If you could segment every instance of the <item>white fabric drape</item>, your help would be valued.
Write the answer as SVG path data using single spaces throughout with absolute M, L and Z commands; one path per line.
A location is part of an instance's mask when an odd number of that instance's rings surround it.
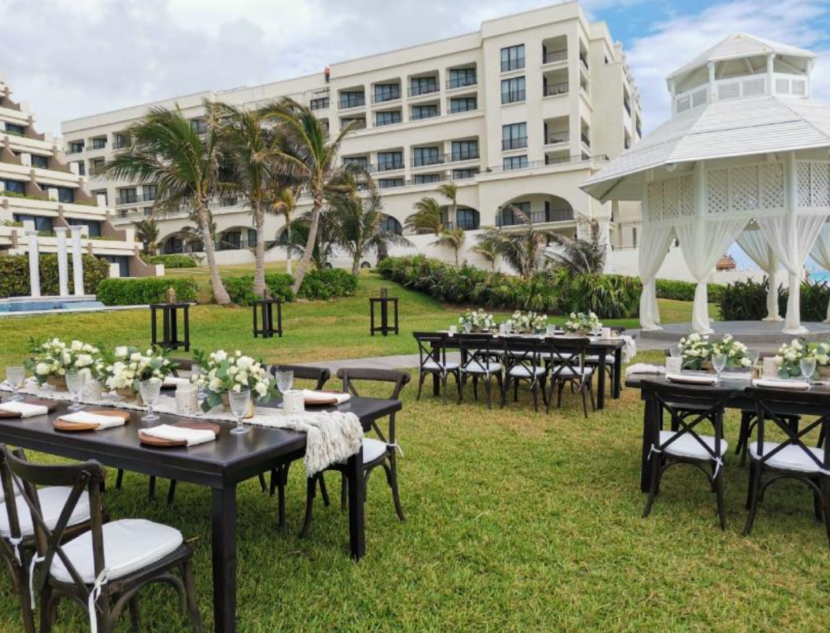
M 674 230 L 680 242 L 680 247 L 685 261 L 693 277 L 697 283 L 693 309 L 692 328 L 694 332 L 703 334 L 712 333 L 708 312 L 708 295 L 707 282 L 718 260 L 735 241 L 748 222 L 748 218 L 721 220 L 699 219 L 689 223 L 676 226 Z
M 764 237 L 762 231 L 758 230 L 742 232 L 737 240 L 738 244 L 757 266 L 766 273 L 769 283 L 767 302 L 768 314 L 764 321 L 783 321 L 779 311 L 778 298 L 777 268 L 779 264 L 778 259 Z
M 823 225 L 827 218 L 826 214 L 820 215 L 799 215 L 794 219 L 790 216 L 776 216 L 759 218 L 757 221 L 773 251 L 789 274 L 789 297 L 785 322 L 784 333 L 791 334 L 802 334 L 808 331 L 800 323 L 800 291 L 801 279 L 804 263 L 812 248 Z
M 643 330 L 661 330 L 660 317 L 656 294 L 656 276 L 667 255 L 672 239 L 672 227 L 656 227 L 646 223 L 643 226 L 642 240 L 639 249 L 639 270 L 643 288 L 640 300 L 640 322 Z
M 830 271 L 830 227 L 826 223 L 819 233 L 814 246 L 811 252 L 811 257 L 823 268 Z M 825 323 L 830 323 L 830 302 L 828 302 L 827 312 L 825 320 Z

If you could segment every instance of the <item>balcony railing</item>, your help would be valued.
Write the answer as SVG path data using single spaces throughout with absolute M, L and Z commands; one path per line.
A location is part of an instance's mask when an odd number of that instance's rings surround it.
M 450 162 L 459 162 L 471 160 L 475 160 L 479 159 L 480 155 L 479 150 L 475 149 L 476 150 L 453 151 L 450 156 Z
M 543 60 L 543 64 L 548 64 L 562 61 L 566 61 L 568 57 L 568 52 L 566 48 L 562 50 L 548 52 L 544 55 Z
M 522 136 L 524 137 L 508 138 L 502 139 L 502 150 L 505 151 L 526 148 L 527 146 L 528 136 Z
M 345 127 L 345 126 L 353 123 L 352 130 L 359 130 L 366 129 L 367 125 L 365 119 L 349 119 L 347 120 L 341 120 L 341 127 Z
M 589 136 L 582 132 L 581 136 L 581 140 L 582 142 L 585 146 L 590 148 L 591 144 Z
M 420 167 L 434 165 L 445 164 L 447 157 L 445 154 L 429 154 L 425 155 L 414 155 L 412 159 L 412 167 Z
M 519 90 L 514 90 L 507 92 L 503 92 L 501 96 L 502 98 L 502 104 L 506 104 L 520 102 L 525 101 L 526 97 L 526 91 L 523 89 Z
M 401 115 L 400 117 L 387 119 L 385 118 L 376 118 L 375 123 L 376 128 L 399 124 L 403 123 L 403 119 Z
M 503 60 L 501 62 L 501 72 L 510 72 L 515 70 L 519 70 L 525 68 L 525 57 L 519 57 L 519 58 Z
M 328 109 L 330 105 L 330 101 L 329 97 L 319 98 L 310 100 L 310 109 L 313 110 Z
M 451 78 L 447 80 L 447 90 L 453 90 L 466 87 L 475 86 L 477 85 L 477 77 L 473 76 L 474 77 L 459 77 Z
M 624 99 L 624 103 L 623 104 L 625 109 L 629 116 L 631 115 L 631 108 L 630 103 L 628 99 Z
M 398 160 L 379 162 L 376 167 L 378 172 L 382 172 L 398 170 L 404 169 L 405 165 L 403 159 Z
M 566 143 L 570 141 L 570 136 L 568 131 L 563 131 L 559 132 L 548 132 L 545 142 L 546 145 L 551 145 L 555 144 Z
M 216 244 L 216 250 L 221 251 L 226 251 L 247 249 L 250 245 L 252 248 L 256 244 L 249 244 L 249 240 L 246 238 L 242 238 L 238 240 L 224 240 L 220 238 Z
M 568 94 L 569 90 L 569 82 L 561 82 L 559 83 L 547 84 L 544 88 L 544 96 L 554 96 L 559 95 Z
M 147 202 L 156 200 L 156 195 L 157 195 L 156 191 L 144 191 L 143 194 L 143 201 Z
M 339 103 L 339 109 L 343 110 L 349 109 L 366 106 L 365 96 L 361 95 L 362 96 L 346 97 L 341 97 Z
M 550 222 L 560 222 L 573 221 L 574 217 L 574 213 L 572 209 L 568 208 L 560 209 L 537 209 L 523 212 L 530 220 L 533 224 L 538 224 Z M 509 209 L 505 209 L 498 214 L 496 220 L 497 227 L 523 225 L 524 221 L 520 214 Z M 522 210 L 517 208 L 518 212 Z
M 541 168 L 548 166 L 552 166 L 572 163 L 589 162 L 604 162 L 608 160 L 607 155 L 595 155 L 591 156 L 583 155 L 573 155 L 575 156 L 548 157 L 544 160 L 536 161 L 530 161 L 519 166 L 506 167 L 503 165 L 497 165 L 488 168 L 487 173 L 497 173 L 521 170 Z
M 433 109 L 426 110 L 424 111 L 413 109 L 409 120 L 419 120 L 433 118 L 440 116 L 440 111 L 437 107 L 433 110 Z
M 379 92 L 377 92 L 372 95 L 372 103 L 384 103 L 389 102 L 396 101 L 401 99 L 401 94 L 400 89 L 396 89 L 398 90 L 394 90 Z
M 408 92 L 408 97 L 415 97 L 429 94 L 433 94 L 439 92 L 439 86 L 437 80 L 435 83 L 424 85 L 413 85 L 409 87 Z
M 584 67 L 586 71 L 589 71 L 589 65 L 586 57 L 582 54 L 580 54 L 580 61 L 583 67 Z
M 140 197 L 134 192 L 132 193 L 123 193 L 118 196 L 117 200 L 117 204 L 121 205 L 126 204 L 133 204 L 138 202 Z

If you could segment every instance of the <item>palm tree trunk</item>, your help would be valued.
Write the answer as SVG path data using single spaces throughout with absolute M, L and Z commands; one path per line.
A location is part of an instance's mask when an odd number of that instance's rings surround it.
M 257 239 L 255 253 L 255 273 L 253 289 L 255 295 L 264 298 L 266 285 L 265 282 L 265 245 L 264 222 L 264 215 L 262 209 L 261 202 L 257 201 L 254 207 L 254 221 L 257 232 Z
M 359 274 L 359 271 L 361 255 L 359 251 L 356 251 L 353 257 L 352 270 L 352 274 L 357 275 Z
M 291 248 L 292 240 L 291 224 L 291 220 L 290 216 L 286 215 L 286 222 L 287 240 L 289 247 L 287 250 L 287 273 L 292 275 L 293 252 Z
M 455 267 L 458 268 L 459 266 L 459 248 L 457 244 L 455 247 Z
M 297 270 L 294 283 L 293 292 L 297 294 L 301 286 L 310 264 L 315 245 L 317 241 L 317 236 L 319 224 L 323 203 L 323 194 L 322 189 L 314 192 L 314 200 L 311 221 L 305 251 L 298 264 Z
M 230 304 L 231 300 L 225 288 L 220 276 L 216 259 L 213 238 L 206 208 L 203 207 L 199 212 L 198 217 L 201 232 L 203 236 L 205 253 L 208 264 L 209 271 L 213 293 L 216 303 L 220 305 L 225 305 Z

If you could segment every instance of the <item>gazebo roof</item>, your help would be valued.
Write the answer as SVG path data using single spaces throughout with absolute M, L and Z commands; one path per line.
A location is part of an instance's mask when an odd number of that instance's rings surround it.
M 830 147 L 830 105 L 808 100 L 765 95 L 751 98 L 715 102 L 704 107 L 675 116 L 648 135 L 639 143 L 610 162 L 581 186 L 584 190 L 599 200 L 640 200 L 642 196 L 642 178 L 635 176 L 653 168 L 688 162 L 789 151 Z

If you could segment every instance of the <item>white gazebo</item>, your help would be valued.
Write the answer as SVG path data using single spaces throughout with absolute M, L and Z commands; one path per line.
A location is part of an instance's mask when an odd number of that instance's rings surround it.
M 645 330 L 661 329 L 654 282 L 673 240 L 677 240 L 688 268 L 697 282 L 691 329 L 700 333 L 712 332 L 707 311 L 707 283 L 718 260 L 736 241 L 770 278 L 769 320 L 778 320 L 776 271 L 781 264 L 789 275 L 789 300 L 783 332 L 791 335 L 806 332 L 800 321 L 800 288 L 805 260 L 811 254 L 821 266 L 830 267 L 830 236 L 825 225 L 830 211 L 830 106 L 810 100 L 810 75 L 816 57 L 812 52 L 738 33 L 727 38 L 668 76 L 673 117 L 589 179 L 582 188 L 602 202 L 615 200 L 642 201 L 643 227 L 638 261 L 643 285 L 640 307 L 640 321 Z

